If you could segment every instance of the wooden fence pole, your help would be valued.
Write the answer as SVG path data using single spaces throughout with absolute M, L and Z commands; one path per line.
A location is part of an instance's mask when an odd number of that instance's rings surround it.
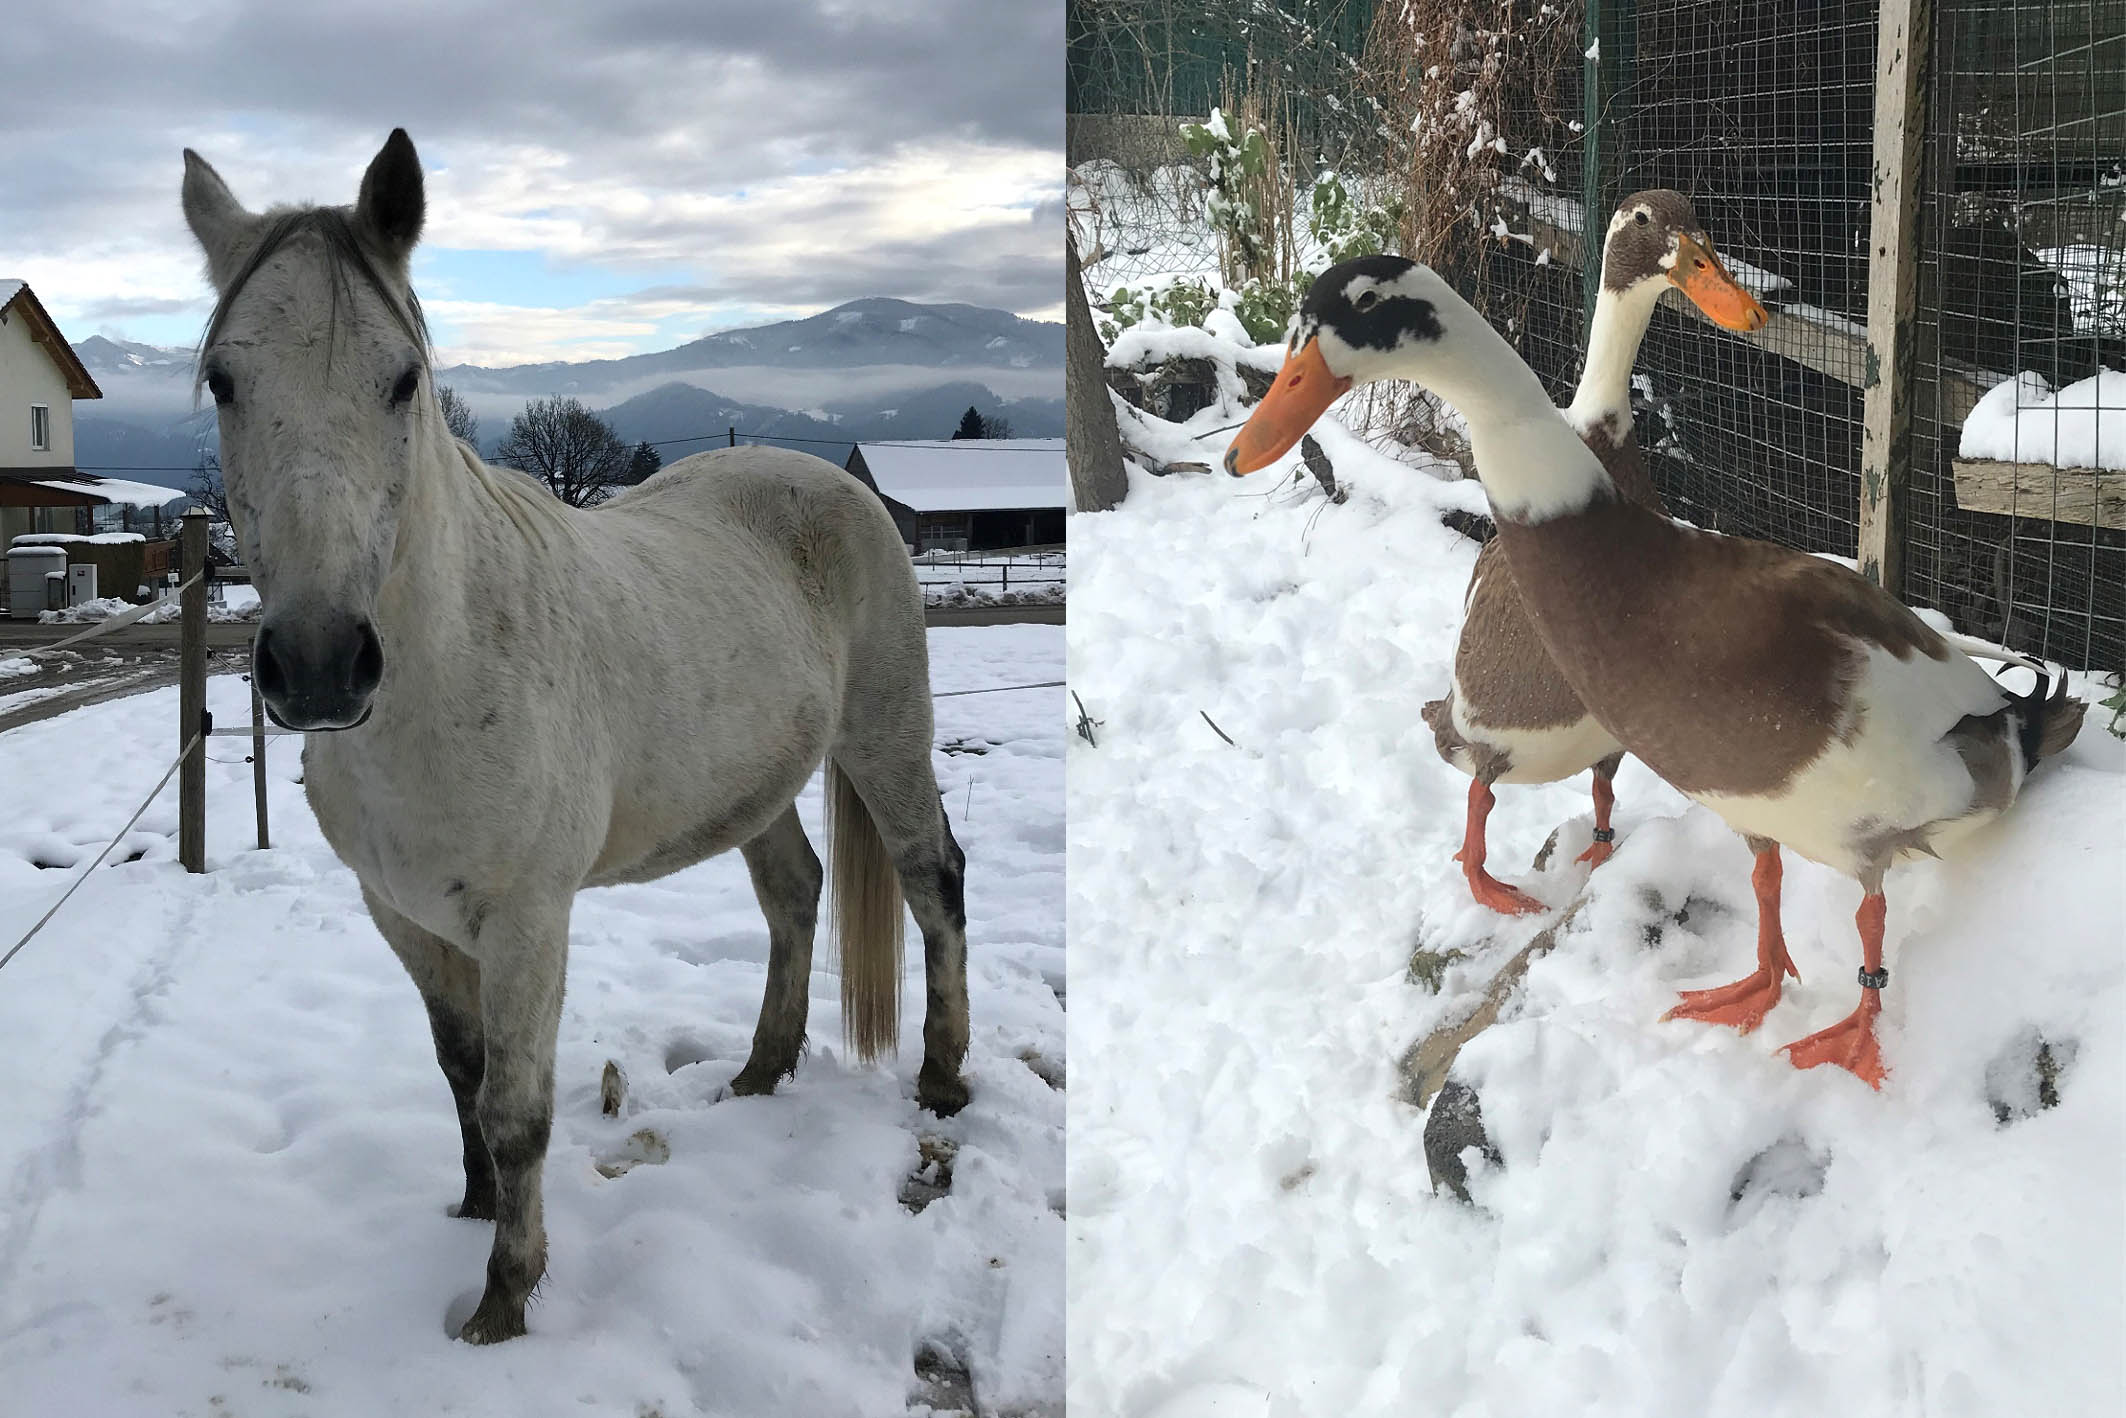
M 1864 575 L 1894 595 L 1901 593 L 1905 528 L 1904 496 L 1910 477 L 1913 444 L 1911 419 L 1916 361 L 1915 314 L 1917 288 L 1918 184 L 1927 116 L 1927 75 L 1933 22 L 1933 0 L 1881 0 L 1878 40 L 1868 284 L 1866 371 L 1858 527 L 1858 558 Z
M 264 850 L 270 848 L 267 795 L 265 719 L 262 698 L 254 676 L 249 676 L 253 731 L 252 742 L 252 755 L 258 848 Z
M 183 589 L 180 604 L 180 748 L 199 734 L 198 742 L 183 755 L 179 779 L 179 859 L 189 873 L 204 872 L 205 740 L 206 620 L 207 590 L 203 574 L 207 553 L 208 512 L 195 506 L 184 513 L 180 533 L 180 581 L 199 579 Z

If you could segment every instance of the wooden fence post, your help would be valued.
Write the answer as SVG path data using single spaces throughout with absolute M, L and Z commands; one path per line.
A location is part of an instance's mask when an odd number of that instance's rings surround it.
M 180 749 L 199 735 L 196 744 L 184 752 L 179 779 L 179 860 L 189 873 L 204 872 L 205 739 L 206 621 L 207 590 L 203 573 L 207 555 L 208 512 L 195 506 L 184 513 L 180 533 L 180 582 L 192 581 L 180 594 Z
M 1916 360 L 1915 317 L 1917 279 L 1918 183 L 1927 115 L 1926 79 L 1933 22 L 1933 0 L 1881 0 L 1877 53 L 1862 452 L 1858 518 L 1858 556 L 1863 574 L 1893 595 L 1901 594 L 1905 525 L 1904 495 L 1910 478 L 1913 445 L 1911 415 Z
M 249 676 L 253 734 L 252 739 L 252 755 L 258 848 L 264 850 L 270 847 L 268 819 L 265 721 L 262 698 L 254 676 Z

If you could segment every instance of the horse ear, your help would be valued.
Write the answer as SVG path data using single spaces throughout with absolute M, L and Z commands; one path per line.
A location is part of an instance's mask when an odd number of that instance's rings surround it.
M 409 255 L 420 234 L 425 216 L 425 192 L 423 175 L 416 150 L 404 129 L 394 129 L 364 175 L 356 208 L 356 218 L 402 261 Z
M 185 173 L 182 186 L 182 208 L 188 224 L 207 257 L 210 275 L 219 289 L 225 286 L 240 264 L 246 240 L 258 219 L 240 204 L 218 173 L 192 149 L 184 149 Z

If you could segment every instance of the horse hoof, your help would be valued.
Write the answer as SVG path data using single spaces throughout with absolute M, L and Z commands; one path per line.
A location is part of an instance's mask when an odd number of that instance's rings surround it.
M 951 1117 L 965 1107 L 971 1096 L 967 1084 L 955 1073 L 948 1074 L 941 1070 L 934 1070 L 926 1062 L 918 1076 L 917 1099 L 919 1106 L 942 1118 Z
M 492 1222 L 495 1218 L 495 1203 L 491 1193 L 476 1195 L 469 1193 L 465 1198 L 447 1209 L 448 1214 L 453 1218 Z
M 794 1066 L 782 1069 L 757 1067 L 750 1062 L 730 1080 L 726 1090 L 730 1096 L 759 1096 L 772 1095 L 780 1081 L 794 1072 Z
M 464 1342 L 475 1345 L 488 1345 L 523 1336 L 527 1333 L 522 1300 L 512 1305 L 498 1300 L 489 1292 L 483 1296 L 477 1308 L 458 1331 L 457 1338 Z

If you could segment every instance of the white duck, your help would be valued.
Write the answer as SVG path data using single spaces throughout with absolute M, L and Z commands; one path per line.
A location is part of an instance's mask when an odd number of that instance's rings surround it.
M 1691 530 L 1629 500 L 1548 401 L 1539 382 L 1505 341 L 1432 270 L 1401 257 L 1373 256 L 1336 265 L 1317 279 L 1299 312 L 1283 372 L 1227 453 L 1227 470 L 1244 474 L 1275 460 L 1354 383 L 1406 377 L 1438 392 L 1464 415 L 1511 573 L 1542 641 L 1580 699 L 1625 748 L 1680 790 L 1717 813 L 1758 848 L 1759 969 L 1733 986 L 1689 993 L 1673 1013 L 1753 1028 L 1779 1000 L 1783 975 L 1794 973 L 1778 924 L 1778 843 L 1854 877 L 1865 892 L 1856 918 L 1863 956 L 1860 1003 L 1847 1019 L 1785 1047 L 1796 1067 L 1836 1063 L 1878 1087 L 1885 1073 L 1875 1029 L 1883 986 L 1884 873 L 1900 856 L 1937 850 L 2007 809 L 2033 765 L 2071 743 L 2086 706 L 2039 682 L 2029 695 L 2012 695 L 1892 596 L 1841 565 L 1771 544 Z

